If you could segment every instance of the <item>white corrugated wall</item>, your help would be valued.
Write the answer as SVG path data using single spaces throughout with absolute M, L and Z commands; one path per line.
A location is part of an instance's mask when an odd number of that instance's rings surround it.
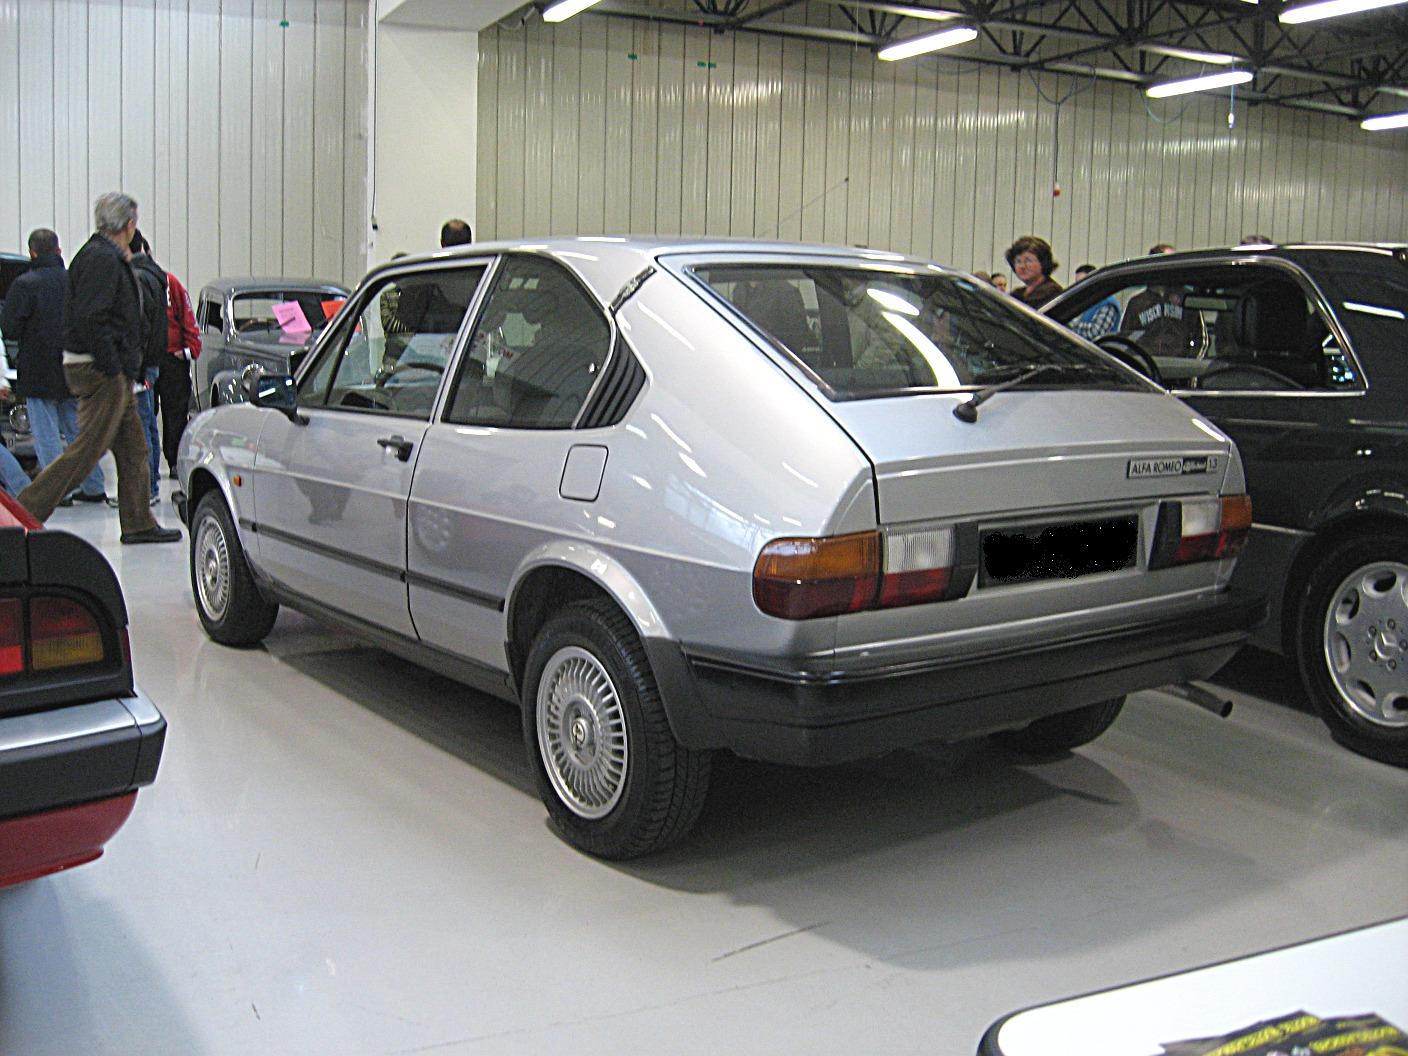
M 879 63 L 869 50 L 588 15 L 551 27 L 535 20 L 521 29 L 494 28 L 480 33 L 478 226 L 481 238 L 613 232 L 773 236 L 909 252 L 974 269 L 1004 268 L 1000 253 L 1020 233 L 1048 236 L 1068 278 L 1077 263 L 1119 260 L 1165 240 L 1182 248 L 1229 243 L 1254 232 L 1278 239 L 1407 240 L 1408 133 L 1366 133 L 1344 118 L 1237 103 L 1230 131 L 1227 99 L 1204 95 L 1150 102 L 1129 86 L 1050 75 L 1041 78 L 932 58 L 900 63 Z
M 260 273 L 354 279 L 364 271 L 366 141 L 366 0 L 0 0 L 0 249 L 23 251 L 28 231 L 41 225 L 56 228 L 68 253 L 76 250 L 92 230 L 91 203 L 101 192 L 120 188 L 137 197 L 144 229 L 159 259 L 193 289 L 218 275 Z

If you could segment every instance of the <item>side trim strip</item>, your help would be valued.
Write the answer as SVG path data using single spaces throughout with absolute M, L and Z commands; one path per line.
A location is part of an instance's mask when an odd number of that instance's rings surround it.
M 364 556 L 352 554 L 324 544 L 312 541 L 282 530 L 251 522 L 250 527 L 253 532 L 326 557 L 372 571 L 401 582 L 406 582 L 406 572 L 401 568 L 373 560 Z
M 468 589 L 461 586 L 420 573 L 408 571 L 404 576 L 408 584 L 446 594 L 479 606 L 502 612 L 506 604 L 506 599 L 493 595 Z

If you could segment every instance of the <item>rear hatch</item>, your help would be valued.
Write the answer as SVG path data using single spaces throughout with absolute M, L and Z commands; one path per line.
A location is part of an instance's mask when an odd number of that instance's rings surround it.
M 1168 510 L 1207 509 L 1227 487 L 1241 491 L 1241 473 L 1230 441 L 1187 408 L 1083 342 L 962 275 L 927 267 L 827 260 L 806 263 L 734 260 L 692 263 L 688 273 L 758 334 L 865 453 L 875 469 L 878 524 L 889 537 L 949 530 L 955 575 L 967 588 L 950 600 L 843 615 L 837 619 L 837 659 L 846 668 L 881 666 L 981 648 L 984 652 L 1158 619 L 1204 603 L 1230 576 L 1231 560 L 1208 560 L 1166 568 L 1154 547 L 1168 545 Z

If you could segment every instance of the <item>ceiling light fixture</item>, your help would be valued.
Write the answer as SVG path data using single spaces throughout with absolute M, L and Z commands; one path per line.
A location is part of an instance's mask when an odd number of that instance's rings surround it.
M 1145 45 L 1140 49 L 1146 52 L 1163 56 L 1191 61 L 1217 65 L 1231 65 L 1245 60 L 1230 54 L 1203 51 L 1170 46 L 1156 45 Z
M 1298 5 L 1282 11 L 1279 16 L 1279 22 L 1286 24 L 1297 24 L 1358 13 L 1408 2 L 1408 0 L 1319 0 L 1319 2 Z
M 1408 127 L 1408 111 L 1390 114 L 1380 115 L 1366 119 L 1361 122 L 1361 128 L 1366 130 L 1375 131 L 1394 129 Z
M 600 0 L 560 0 L 560 2 L 553 4 L 545 9 L 542 16 L 545 22 L 554 23 L 562 22 L 595 5 Z
M 948 48 L 966 43 L 975 39 L 979 32 L 973 27 L 961 26 L 901 41 L 881 49 L 876 56 L 882 61 L 894 61 Z
M 1152 98 L 1162 98 L 1190 93 L 1215 89 L 1248 82 L 1254 78 L 1252 72 L 1243 70 L 1235 70 L 1221 73 L 1166 82 L 1152 85 L 1146 89 L 1146 95 Z

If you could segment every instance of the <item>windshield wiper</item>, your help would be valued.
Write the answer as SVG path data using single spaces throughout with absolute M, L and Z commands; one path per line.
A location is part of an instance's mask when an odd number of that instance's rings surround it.
M 977 421 L 977 408 L 997 393 L 1024 383 L 1044 373 L 1057 372 L 1086 371 L 1088 367 L 1078 364 L 1043 363 L 1035 365 L 1007 380 L 986 386 L 978 391 L 968 400 L 954 406 L 952 413 L 959 420 L 970 424 Z

